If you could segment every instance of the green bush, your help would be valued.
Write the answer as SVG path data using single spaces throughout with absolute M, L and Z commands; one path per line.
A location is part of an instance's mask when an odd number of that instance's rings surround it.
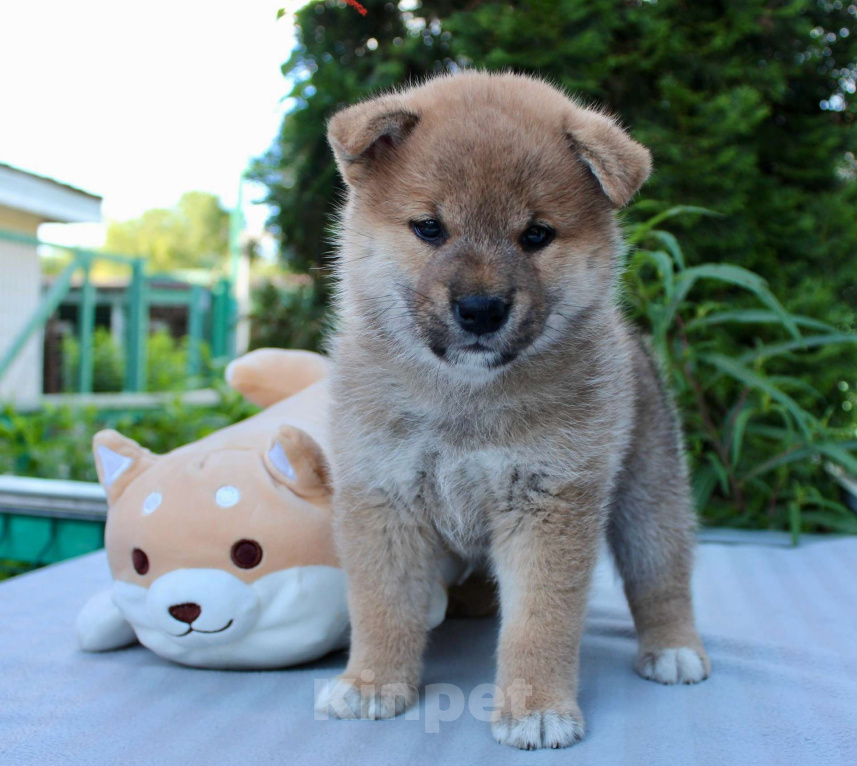
M 275 347 L 300 349 L 320 351 L 328 320 L 327 308 L 318 297 L 316 285 L 301 285 L 293 287 L 279 287 L 272 282 L 268 282 L 254 292 L 253 299 L 253 310 L 251 316 L 251 331 L 250 348 Z
M 639 247 L 631 252 L 626 273 L 625 296 L 635 318 L 652 333 L 652 342 L 664 362 L 671 385 L 678 394 L 693 471 L 697 506 L 705 523 L 743 527 L 790 529 L 795 537 L 803 530 L 857 532 L 857 517 L 838 500 L 838 489 L 825 467 L 829 464 L 857 476 L 857 422 L 854 417 L 852 385 L 842 379 L 833 387 L 825 374 L 832 358 L 857 343 L 857 335 L 841 331 L 826 323 L 786 311 L 759 275 L 738 266 L 716 263 L 688 266 L 677 237 L 658 227 L 666 220 L 682 213 L 711 214 L 696 208 L 674 208 L 629 229 L 629 243 Z
M 52 407 L 33 413 L 18 413 L 10 405 L 0 407 L 0 474 L 12 474 L 32 477 L 89 481 L 97 480 L 90 447 L 93 434 L 104 428 L 113 428 L 157 453 L 167 452 L 245 418 L 258 411 L 235 392 L 220 385 L 220 401 L 215 407 L 192 407 L 183 405 L 178 398 L 162 409 L 130 413 L 98 412 L 93 408 Z
M 146 390 L 154 392 L 181 391 L 196 387 L 211 379 L 211 360 L 208 344 L 202 344 L 202 360 L 200 380 L 190 382 L 187 375 L 188 341 L 187 337 L 176 340 L 166 331 L 160 330 L 147 337 L 147 359 Z M 122 391 L 124 386 L 124 347 L 116 342 L 108 329 L 98 326 L 93 335 L 93 391 L 97 393 Z M 62 342 L 62 387 L 64 392 L 71 393 L 78 391 L 78 377 L 80 354 L 80 346 L 76 336 L 66 336 Z
M 109 330 L 98 326 L 93 333 L 93 391 L 97 393 L 121 391 L 124 383 L 124 360 L 121 348 L 115 342 Z M 78 391 L 78 381 L 80 358 L 80 346 L 77 336 L 69 335 L 62 338 L 61 348 L 62 370 L 62 392 L 71 393 Z

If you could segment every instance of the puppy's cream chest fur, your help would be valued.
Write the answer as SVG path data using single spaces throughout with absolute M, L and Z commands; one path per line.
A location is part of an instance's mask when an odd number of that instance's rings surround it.
M 349 428 L 340 430 L 344 441 L 334 445 L 337 479 L 347 485 L 359 484 L 378 494 L 399 513 L 414 516 L 434 528 L 449 547 L 466 556 L 478 556 L 488 542 L 492 521 L 502 514 L 517 513 L 548 496 L 556 496 L 569 484 L 586 474 L 582 455 L 589 451 L 580 443 L 574 449 L 567 434 L 555 424 L 543 432 L 531 420 L 522 440 L 507 439 L 498 444 L 500 434 L 507 434 L 515 428 L 506 416 L 488 417 L 485 411 L 440 417 L 398 408 L 387 400 L 385 409 L 371 406 L 343 408 L 339 416 L 349 419 Z M 592 439 L 578 437 L 588 445 Z

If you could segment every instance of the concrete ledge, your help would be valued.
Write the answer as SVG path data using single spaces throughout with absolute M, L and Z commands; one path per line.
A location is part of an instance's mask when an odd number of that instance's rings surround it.
M 107 502 L 103 488 L 97 483 L 74 481 L 43 479 L 13 476 L 0 476 L 0 513 L 13 513 L 31 516 L 41 516 L 102 522 L 106 520 Z

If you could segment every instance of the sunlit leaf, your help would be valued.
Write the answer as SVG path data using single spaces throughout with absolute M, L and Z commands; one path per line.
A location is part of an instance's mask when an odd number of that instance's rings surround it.
M 786 408 L 795 418 L 796 422 L 807 438 L 809 438 L 809 425 L 815 423 L 815 418 L 801 407 L 797 403 L 792 397 L 780 390 L 767 379 L 732 359 L 719 354 L 704 354 L 701 358 L 735 379 L 746 385 L 763 392 Z
M 744 354 L 739 359 L 745 363 L 794 351 L 806 350 L 811 348 L 826 347 L 848 344 L 857 344 L 857 334 L 837 333 L 831 333 L 823 335 L 807 336 L 798 340 L 779 343 L 766 344 Z
M 684 270 L 676 279 L 676 288 L 665 319 L 669 323 L 697 281 L 704 279 L 715 280 L 734 285 L 752 293 L 774 313 L 779 317 L 781 323 L 793 337 L 800 338 L 800 333 L 793 319 L 768 289 L 766 281 L 752 272 L 732 264 L 705 264 Z
M 802 515 L 804 523 L 821 525 L 842 533 L 857 534 L 857 518 L 853 514 L 843 513 L 839 514 L 834 512 L 826 511 L 803 511 Z
M 643 240 L 647 234 L 665 220 L 681 215 L 690 214 L 695 214 L 713 217 L 723 217 L 720 213 L 703 207 L 683 205 L 679 205 L 668 209 L 639 224 L 631 230 L 627 238 L 628 244 L 636 244 Z
M 775 312 L 761 309 L 747 309 L 745 310 L 724 311 L 706 315 L 687 322 L 685 326 L 688 331 L 698 330 L 725 323 L 754 324 L 782 324 L 782 317 Z M 824 322 L 817 320 L 792 314 L 791 318 L 798 327 L 802 326 L 814 329 L 836 332 L 836 328 Z
M 683 252 L 676 236 L 669 232 L 661 230 L 654 229 L 649 231 L 648 236 L 662 245 L 671 256 L 679 270 L 685 269 L 685 260 Z

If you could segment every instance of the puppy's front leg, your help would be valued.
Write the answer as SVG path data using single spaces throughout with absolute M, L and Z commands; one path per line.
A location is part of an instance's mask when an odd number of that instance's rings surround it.
M 331 681 L 315 702 L 319 712 L 342 718 L 390 718 L 404 711 L 417 700 L 432 588 L 436 578 L 436 541 L 432 533 L 402 509 L 395 508 L 383 497 L 378 496 L 367 502 L 366 493 L 342 490 L 337 500 L 335 529 L 342 562 L 349 581 L 348 599 L 351 624 L 351 647 L 348 665 L 342 677 Z
M 499 582 L 502 621 L 498 657 L 497 684 L 503 696 L 503 704 L 492 727 L 495 738 L 501 743 L 525 749 L 566 747 L 583 737 L 584 722 L 576 699 L 580 644 L 588 590 L 596 557 L 601 524 L 599 505 L 578 491 L 565 491 L 558 494 L 546 494 L 534 502 L 506 511 L 495 526 L 492 548 L 492 556 Z

